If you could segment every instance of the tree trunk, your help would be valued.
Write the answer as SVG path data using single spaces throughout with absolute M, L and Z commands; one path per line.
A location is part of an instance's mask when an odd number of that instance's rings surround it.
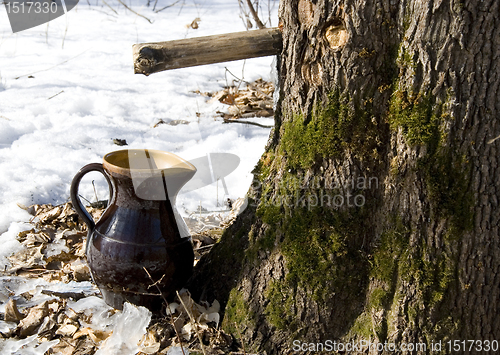
M 500 337 L 500 311 L 499 178 L 500 108 L 500 38 L 499 1 L 491 0 L 465 2 L 452 0 L 378 1 L 293 0 L 280 2 L 280 18 L 283 31 L 283 52 L 279 60 L 280 95 L 275 126 L 265 152 L 254 171 L 255 179 L 249 193 L 249 205 L 206 258 L 199 263 L 191 285 L 199 297 L 220 300 L 225 306 L 223 326 L 238 337 L 237 326 L 247 349 L 278 354 L 298 349 L 298 353 L 315 353 L 318 349 L 313 343 L 332 341 L 324 345 L 367 344 L 359 353 L 422 354 L 437 350 L 440 341 L 442 353 L 462 353 L 471 343 L 466 340 L 477 340 L 470 353 Z M 391 352 L 390 344 L 414 346 L 413 350 Z

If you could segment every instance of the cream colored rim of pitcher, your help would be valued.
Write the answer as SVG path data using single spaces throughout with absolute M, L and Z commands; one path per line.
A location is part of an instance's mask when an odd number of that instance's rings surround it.
M 158 169 L 133 169 L 135 173 L 148 173 L 157 172 L 171 168 L 175 168 L 189 170 L 195 172 L 197 170 L 195 166 L 184 159 L 172 153 L 158 150 L 148 149 L 127 149 L 123 150 L 115 151 L 106 154 L 103 158 L 103 167 L 110 172 L 131 177 L 131 170 L 128 164 L 129 160 L 128 157 L 130 153 L 139 152 L 145 152 L 148 157 L 153 157 L 158 166 Z

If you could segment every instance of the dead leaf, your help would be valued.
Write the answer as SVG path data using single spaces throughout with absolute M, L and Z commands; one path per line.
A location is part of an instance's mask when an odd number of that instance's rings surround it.
M 235 103 L 235 96 L 233 94 L 229 94 L 229 93 L 227 94 L 222 96 L 219 100 L 221 102 L 228 105 L 234 105 Z
M 80 259 L 76 260 L 78 261 L 73 261 L 71 264 L 71 269 L 73 274 L 73 278 L 78 282 L 87 281 L 91 281 L 91 277 L 90 270 L 87 264 Z
M 84 298 L 86 293 L 82 292 L 62 292 L 47 290 L 42 290 L 41 293 L 43 294 L 55 296 L 62 299 L 66 299 L 70 298 L 74 300 L 78 300 Z
M 199 22 L 202 20 L 198 17 L 194 19 L 191 24 L 185 26 L 188 28 L 197 29 L 199 28 Z
M 228 112 L 230 113 L 217 112 L 225 118 L 230 118 L 253 117 L 257 116 L 262 117 L 269 117 L 274 115 L 273 106 L 273 101 L 274 87 L 273 83 L 259 79 L 251 83 L 247 83 L 246 88 L 240 88 L 241 85 L 225 87 L 221 90 L 212 94 L 204 95 L 211 97 L 210 102 L 217 100 L 222 103 L 229 105 Z
M 157 339 L 156 335 L 153 331 L 149 330 L 143 337 L 140 343 L 139 344 L 140 352 L 144 354 L 154 354 L 158 352 L 160 348 L 161 344 Z
M 120 139 L 116 138 L 112 140 L 115 145 L 122 146 L 128 145 L 128 144 L 125 139 Z
M 96 350 L 95 351 L 96 346 L 92 339 L 88 338 L 83 338 L 82 340 L 81 338 L 77 344 L 77 347 L 75 351 L 74 351 L 72 355 L 85 355 L 94 354 Z
M 29 247 L 33 247 L 38 246 L 45 243 L 49 243 L 50 242 L 52 238 L 51 237 L 48 233 L 44 232 L 40 232 L 36 233 L 30 233 L 26 235 L 24 240 L 22 244 L 29 248 Z
M 43 212 L 39 213 L 36 214 L 37 219 L 38 217 L 39 223 L 45 224 L 48 224 L 59 216 L 63 210 L 63 207 L 61 206 L 52 207 L 51 205 L 46 205 L 51 207 L 46 207 Z
M 58 328 L 55 334 L 58 335 L 66 336 L 71 337 L 78 331 L 78 327 L 76 325 L 72 324 L 64 324 Z
M 161 125 L 164 124 L 172 126 L 182 125 L 186 125 L 190 123 L 190 121 L 184 120 L 172 120 L 166 121 L 162 119 L 161 119 L 152 127 L 155 128 L 156 128 Z
M 20 336 L 24 338 L 35 333 L 36 329 L 43 323 L 45 317 L 49 315 L 48 301 L 46 301 L 41 304 L 30 309 L 26 317 L 21 320 L 18 326 L 17 332 Z
M 43 320 L 42 324 L 38 327 L 37 332 L 39 336 L 45 338 L 49 339 L 53 339 L 55 335 L 55 328 L 57 324 L 57 314 L 53 313 L 43 318 Z
M 216 327 L 218 327 L 220 320 L 220 316 L 218 312 L 213 312 L 211 313 L 202 313 L 199 319 L 197 320 L 201 323 L 210 323 L 212 322 L 216 324 Z
M 30 233 L 35 233 L 35 229 L 32 229 L 30 230 L 19 232 L 17 237 L 16 238 L 18 241 L 22 243 Z
M 112 332 L 100 330 L 95 330 L 89 327 L 84 327 L 86 328 L 82 328 L 77 332 L 73 335 L 73 339 L 77 339 L 83 337 L 83 336 L 87 336 L 96 344 L 98 344 L 109 337 L 110 336 Z
M 188 341 L 192 340 L 191 339 L 195 334 L 196 330 L 196 326 L 194 325 L 190 322 L 189 322 L 183 326 L 181 331 L 182 337 L 183 335 L 184 340 Z
M 33 247 L 28 249 L 24 249 L 8 257 L 7 258 L 12 265 L 8 272 L 12 273 L 16 272 L 21 269 L 25 268 L 30 269 L 28 268 L 42 267 L 46 264 L 42 250 L 44 247 L 44 245 L 40 245 L 39 247 Z
M 76 348 L 76 343 L 75 345 L 68 342 L 67 339 L 63 338 L 60 342 L 60 343 L 52 347 L 50 350 L 52 354 L 65 355 L 73 355 Z
M 24 315 L 20 313 L 17 307 L 17 301 L 12 298 L 11 297 L 5 306 L 5 321 L 12 322 L 18 322 L 24 318 Z

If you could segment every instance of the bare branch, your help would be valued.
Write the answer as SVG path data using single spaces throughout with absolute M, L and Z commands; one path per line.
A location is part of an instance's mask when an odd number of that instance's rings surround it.
M 143 15 L 140 14 L 133 10 L 123 2 L 120 0 L 117 1 L 125 7 L 125 8 L 139 16 L 145 19 L 151 24 L 153 23 L 152 21 Z
M 180 2 L 180 0 L 179 0 L 175 1 L 175 2 L 160 9 L 155 11 L 157 13 L 158 13 L 163 10 L 173 6 Z M 156 1 L 153 9 L 153 12 L 156 6 Z
M 118 15 L 118 12 L 114 9 L 104 0 L 102 0 L 104 4 L 110 8 L 114 13 Z
M 247 4 L 256 24 L 259 28 L 259 29 L 263 29 L 267 27 L 261 22 L 261 21 L 251 1 L 252 0 L 247 0 Z

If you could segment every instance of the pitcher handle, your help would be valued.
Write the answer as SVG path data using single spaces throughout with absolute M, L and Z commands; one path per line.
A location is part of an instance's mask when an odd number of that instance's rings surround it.
M 109 206 L 116 190 L 114 180 L 104 169 L 101 163 L 92 163 L 83 167 L 77 172 L 72 181 L 70 191 L 70 195 L 72 202 L 73 206 L 80 217 L 81 217 L 88 227 L 88 236 L 87 244 L 92 233 L 95 227 L 95 223 L 91 215 L 87 211 L 83 205 L 78 195 L 78 191 L 80 182 L 83 177 L 88 173 L 92 171 L 97 171 L 104 175 L 107 181 L 109 188 L 110 195 L 110 199 L 107 206 Z

